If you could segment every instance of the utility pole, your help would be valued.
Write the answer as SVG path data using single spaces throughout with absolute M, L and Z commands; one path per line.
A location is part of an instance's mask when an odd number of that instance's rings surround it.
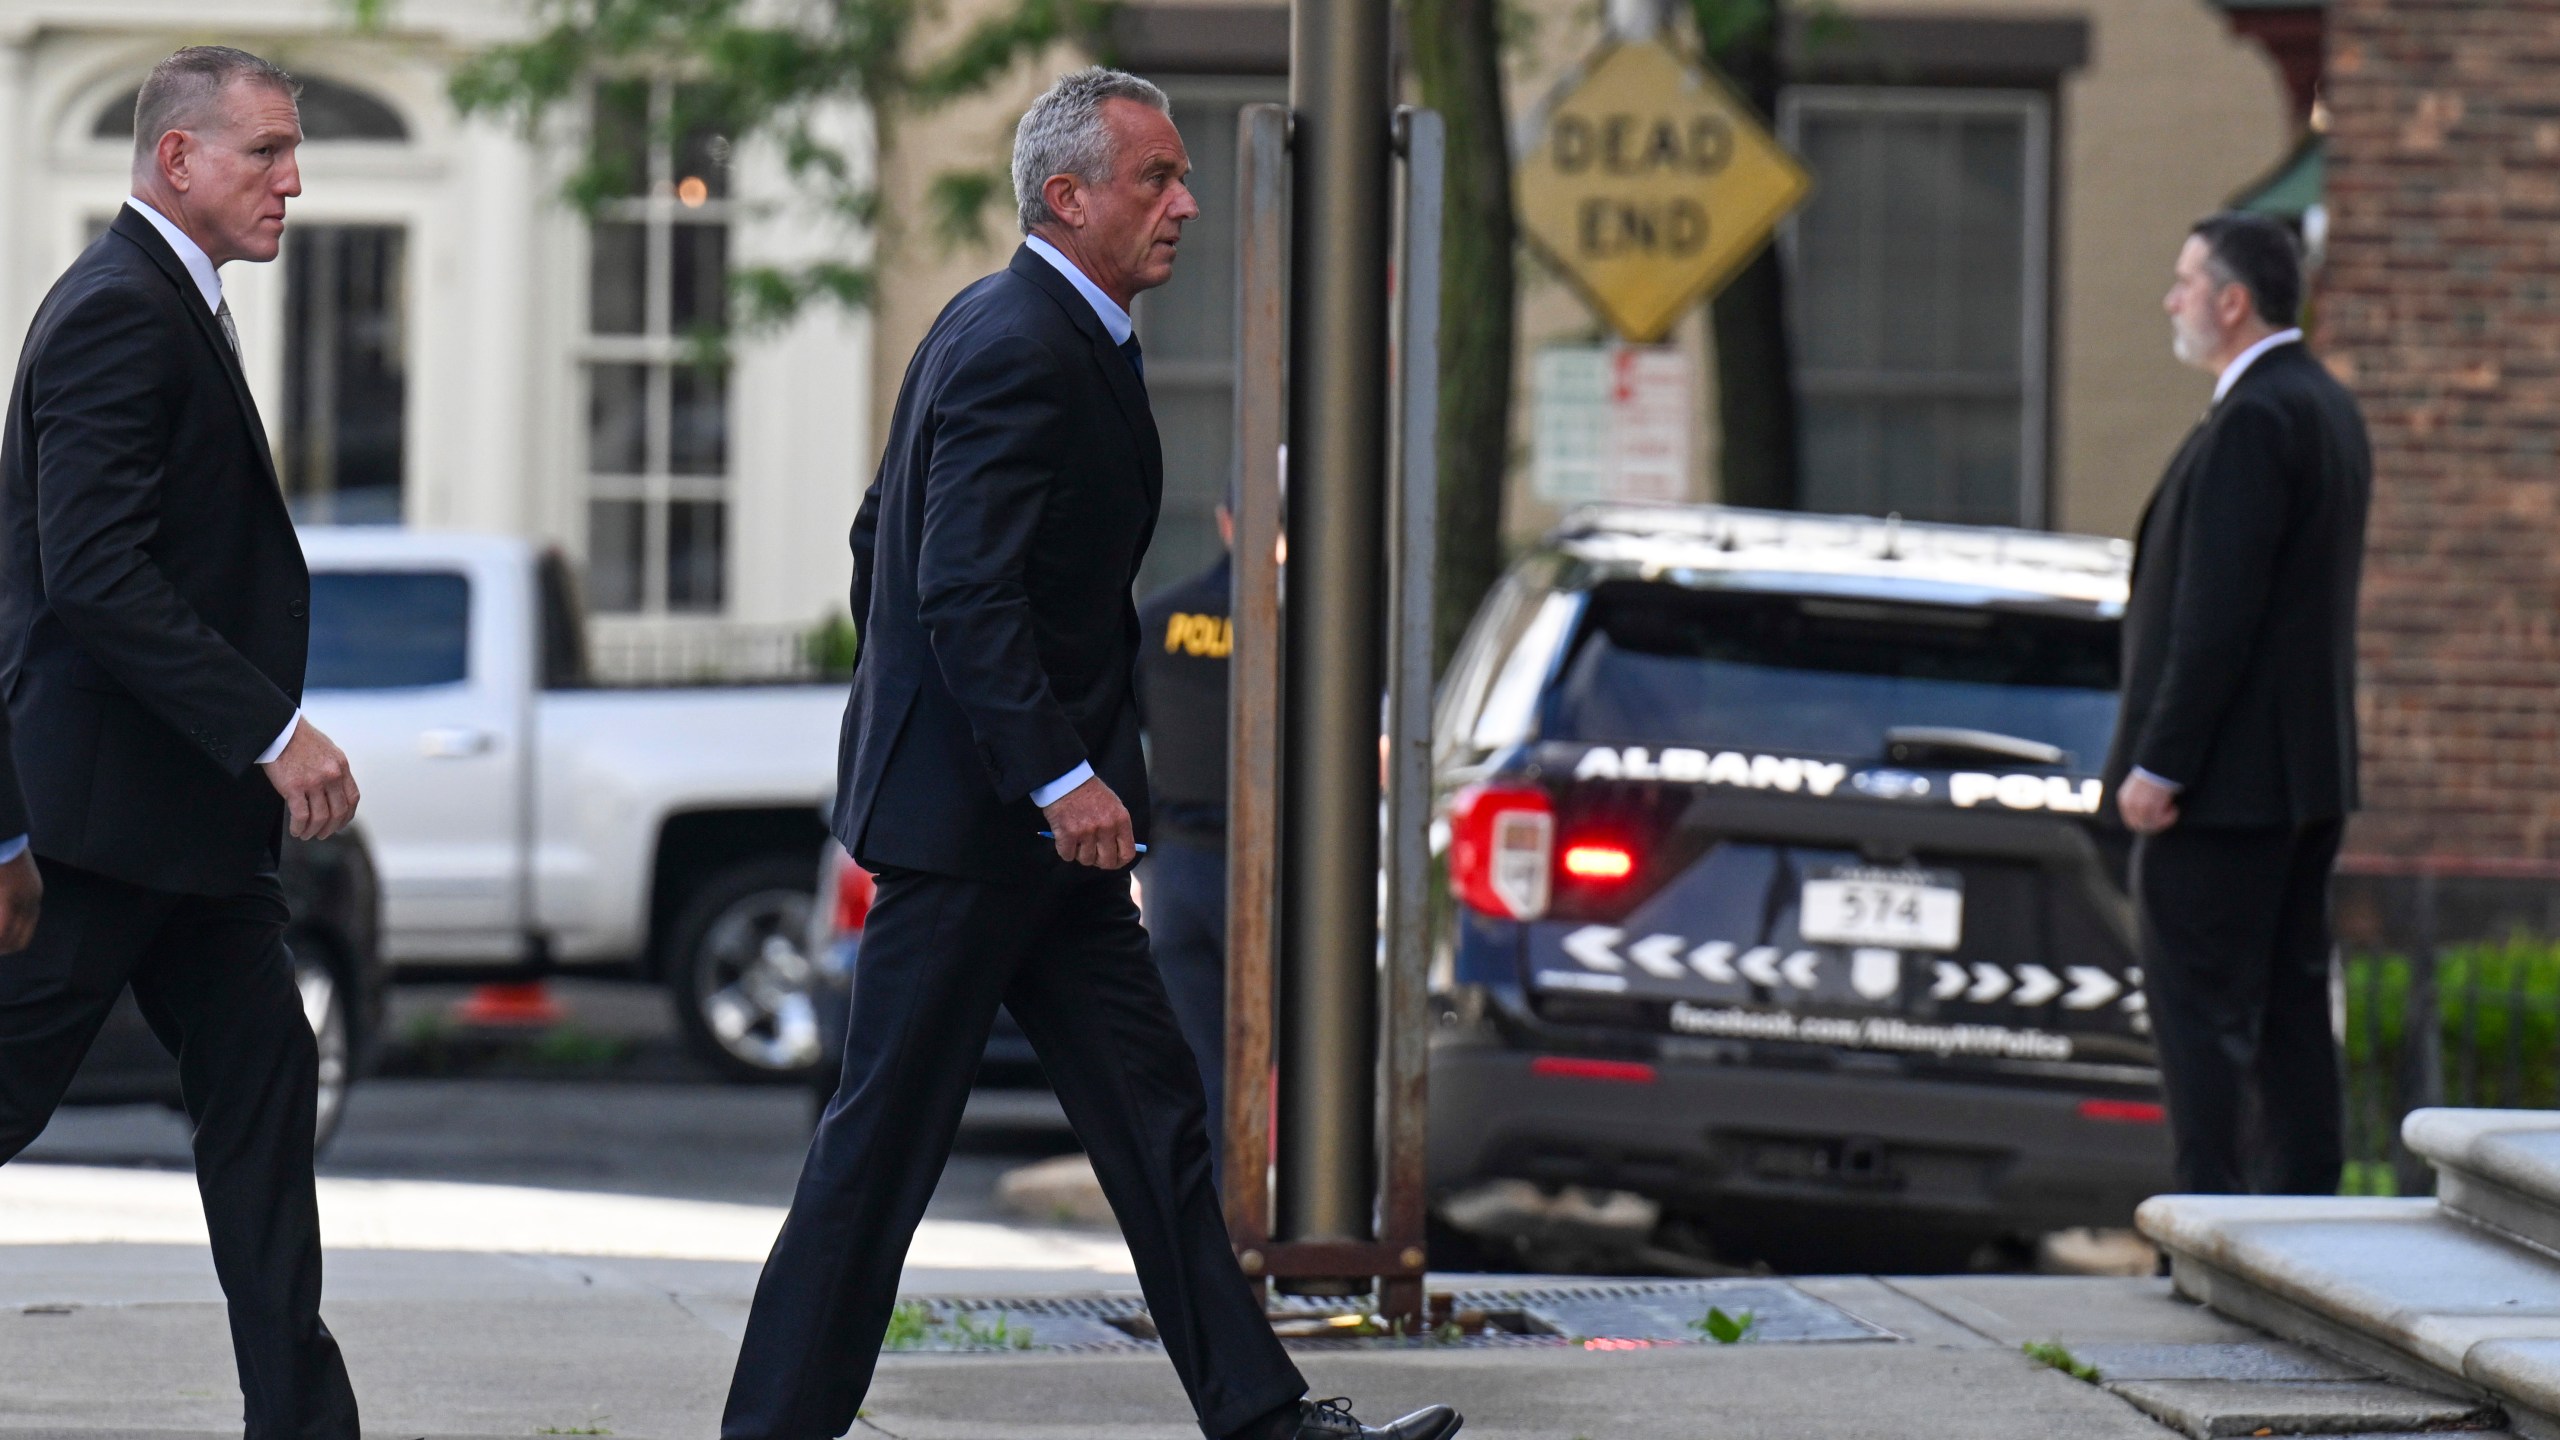
M 1374 1239 L 1377 1184 L 1379 749 L 1384 652 L 1391 144 L 1387 0 L 1294 0 L 1290 100 L 1294 112 L 1289 372 L 1288 609 L 1285 634 L 1280 893 L 1281 979 L 1278 1229 L 1285 1240 L 1364 1243 Z M 1324 1278 L 1283 1281 L 1303 1293 L 1350 1294 L 1366 1288 L 1363 1282 Z

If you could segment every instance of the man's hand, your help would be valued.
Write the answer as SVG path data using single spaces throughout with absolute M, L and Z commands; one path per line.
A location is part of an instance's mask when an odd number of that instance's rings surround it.
M 2121 786 L 2117 798 L 2118 810 L 2127 827 L 2138 834 L 2149 835 L 2163 832 L 2176 824 L 2179 817 L 2175 791 L 2145 776 L 2137 774 L 2128 776 Z
M 298 840 L 326 839 L 344 828 L 353 819 L 360 797 L 345 754 L 305 716 L 278 758 L 262 766 L 271 784 L 285 800 L 289 814 L 289 832 Z
M 1136 855 L 1132 820 L 1116 794 L 1096 775 L 1044 808 L 1058 855 L 1069 862 L 1109 870 L 1125 868 L 1134 862 Z
M 31 941 L 38 921 L 43 893 L 43 887 L 33 852 L 30 848 L 0 867 L 0 954 L 13 953 L 24 949 Z

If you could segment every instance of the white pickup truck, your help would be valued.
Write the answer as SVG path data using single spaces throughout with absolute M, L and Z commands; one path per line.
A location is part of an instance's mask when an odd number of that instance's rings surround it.
M 384 958 L 410 976 L 534 967 L 624 967 L 668 984 L 685 1034 L 706 1059 L 735 1075 L 799 1071 L 816 1058 L 806 937 L 847 688 L 840 683 L 606 689 L 590 683 L 574 584 L 561 557 L 514 538 L 371 528 L 306 528 L 301 535 L 313 578 L 306 713 L 348 753 L 364 799 L 354 828 L 379 876 Z

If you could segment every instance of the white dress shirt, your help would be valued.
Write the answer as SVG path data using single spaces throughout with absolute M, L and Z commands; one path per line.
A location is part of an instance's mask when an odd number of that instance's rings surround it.
M 2254 362 L 2271 350 L 2285 344 L 2304 340 L 2304 332 L 2298 328 L 2287 328 L 2268 335 L 2245 349 L 2222 370 L 2217 380 L 2213 398 L 2216 403 L 2223 399 Z
M 1127 311 L 1111 299 L 1077 265 L 1046 240 L 1036 235 L 1026 236 L 1025 245 L 1067 279 L 1092 308 L 1115 345 L 1125 344 L 1133 332 L 1133 322 Z M 1079 763 L 1074 769 L 1031 792 L 1032 802 L 1044 809 L 1096 775 L 1089 761 Z
M 2212 397 L 2217 405 L 2245 373 L 2261 357 L 2276 347 L 2304 340 L 2304 332 L 2298 328 L 2286 328 L 2266 336 L 2245 349 L 2223 368 L 2218 377 Z M 2131 775 L 2151 781 L 2174 794 L 2183 789 L 2183 782 L 2170 780 L 2136 765 L 2131 771 Z

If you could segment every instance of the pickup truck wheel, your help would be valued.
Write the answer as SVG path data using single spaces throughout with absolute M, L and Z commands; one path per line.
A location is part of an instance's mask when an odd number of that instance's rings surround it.
M 340 1124 L 352 1078 L 352 1051 L 348 988 L 315 947 L 319 943 L 305 938 L 296 940 L 293 964 L 295 982 L 306 1018 L 311 1025 L 317 1045 L 318 1086 L 314 1151 L 325 1151 Z
M 820 1045 L 813 990 L 819 979 L 809 953 L 815 865 L 798 857 L 777 855 L 743 862 L 715 873 L 688 898 L 671 930 L 667 977 L 677 1020 L 693 1052 L 727 1077 L 766 1080 L 799 1078 L 817 1061 Z

